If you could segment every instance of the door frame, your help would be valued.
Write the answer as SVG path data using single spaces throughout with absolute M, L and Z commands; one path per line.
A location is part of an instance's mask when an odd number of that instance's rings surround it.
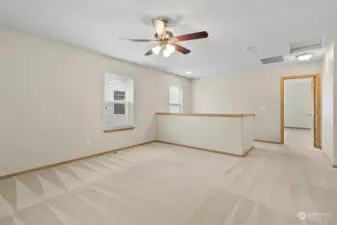
M 306 74 L 302 75 L 288 76 L 281 77 L 280 82 L 280 132 L 280 136 L 281 144 L 284 144 L 284 81 L 287 80 L 294 79 L 313 78 L 314 80 L 315 86 L 317 82 L 319 86 L 320 84 L 320 74 Z M 314 91 L 314 109 L 318 108 L 317 115 L 318 113 L 318 120 L 316 124 L 315 121 L 315 113 L 314 111 L 313 118 L 314 139 L 314 143 L 316 146 L 315 139 L 315 130 L 319 129 L 318 130 L 318 132 L 321 133 L 321 92 L 320 87 L 316 87 L 318 89 L 314 88 L 319 91 Z M 319 139 L 319 144 L 318 142 L 317 148 L 321 148 L 321 139 Z

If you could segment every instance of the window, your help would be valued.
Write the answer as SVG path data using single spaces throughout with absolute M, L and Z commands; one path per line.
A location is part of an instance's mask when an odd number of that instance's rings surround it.
M 170 86 L 169 91 L 169 109 L 170 113 L 178 113 L 183 112 L 183 94 L 182 89 L 176 86 Z
M 131 77 L 111 74 L 110 74 L 105 74 L 105 104 L 104 115 L 105 119 L 104 124 L 104 130 L 132 127 L 134 125 L 133 122 L 133 81 Z

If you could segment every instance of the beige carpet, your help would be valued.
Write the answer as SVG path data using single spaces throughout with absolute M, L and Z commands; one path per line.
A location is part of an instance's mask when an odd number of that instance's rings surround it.
M 306 148 L 296 148 L 265 144 L 256 144 L 256 149 L 243 159 L 156 143 L 120 152 L 56 167 L 0 181 L 0 225 L 7 225 L 109 225 L 226 225 L 261 225 L 326 224 L 337 225 L 337 169 L 331 168 L 328 162 L 320 152 Z

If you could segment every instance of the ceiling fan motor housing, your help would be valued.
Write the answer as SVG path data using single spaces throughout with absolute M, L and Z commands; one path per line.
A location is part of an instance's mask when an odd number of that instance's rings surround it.
M 156 39 L 164 40 L 168 38 L 167 31 L 166 33 L 166 28 L 168 21 L 165 20 L 155 19 L 153 21 L 154 28 L 155 26 L 155 31 L 156 31 L 155 35 L 154 35 Z M 170 33 L 172 34 L 171 31 Z

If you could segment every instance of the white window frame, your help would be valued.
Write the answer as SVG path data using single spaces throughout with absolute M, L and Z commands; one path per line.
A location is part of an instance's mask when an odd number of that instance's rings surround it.
M 183 89 L 181 87 L 177 86 L 170 86 L 169 89 L 169 112 L 171 113 L 182 113 L 183 111 Z M 177 89 L 178 91 L 178 102 L 175 101 L 171 99 L 171 93 L 172 89 Z M 177 107 L 178 107 L 178 112 L 176 110 L 172 110 Z
M 104 80 L 104 131 L 126 128 L 134 127 L 134 81 L 131 76 L 119 75 L 114 74 L 110 73 L 105 73 Z M 126 88 L 112 88 L 108 90 L 109 86 L 108 82 L 115 79 L 120 81 L 119 82 L 126 82 Z M 114 104 L 125 104 L 125 114 L 115 114 Z M 114 95 L 116 91 L 125 92 L 125 100 L 115 100 Z M 116 123 L 112 124 L 115 119 Z M 110 113 L 108 108 L 108 107 L 110 108 Z M 111 92 L 112 96 L 109 94 Z

